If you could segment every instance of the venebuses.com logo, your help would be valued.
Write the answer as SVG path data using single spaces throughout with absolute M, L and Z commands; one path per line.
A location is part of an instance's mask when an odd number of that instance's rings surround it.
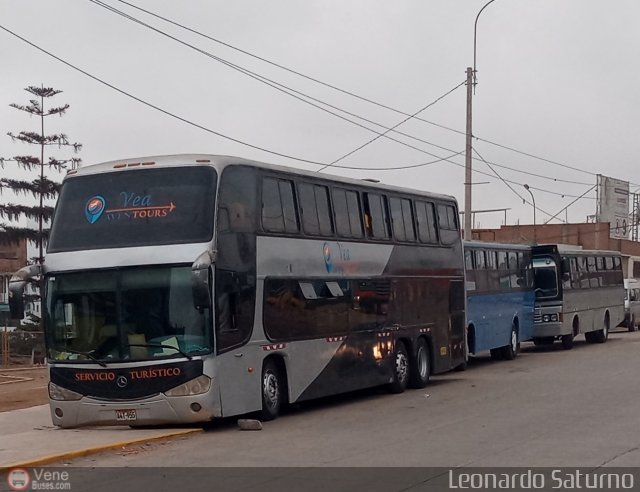
M 9 487 L 13 490 L 26 490 L 30 483 L 30 476 L 28 471 L 24 469 L 20 468 L 12 469 L 7 476 L 7 480 Z
M 17 468 L 10 470 L 7 476 L 7 482 L 10 489 L 15 491 L 34 490 L 71 490 L 70 475 L 68 471 L 58 471 L 48 470 L 44 468 L 27 470 L 23 468 Z

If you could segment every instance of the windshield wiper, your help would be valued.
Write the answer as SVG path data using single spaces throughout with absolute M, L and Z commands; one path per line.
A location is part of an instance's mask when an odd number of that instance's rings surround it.
M 182 350 L 178 347 L 171 345 L 159 343 L 148 343 L 146 344 L 128 344 L 125 346 L 130 347 L 164 348 L 172 349 L 179 353 L 183 356 L 189 360 L 192 360 L 192 356 Z
M 57 350 L 84 356 L 90 359 L 98 364 L 102 367 L 108 367 L 106 363 L 100 360 L 89 352 L 84 352 L 71 349 L 65 347 L 55 346 L 54 349 Z

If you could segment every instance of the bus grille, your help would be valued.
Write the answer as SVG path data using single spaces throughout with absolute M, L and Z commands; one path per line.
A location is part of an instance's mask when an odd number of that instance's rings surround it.
M 534 310 L 534 314 L 533 319 L 534 323 L 538 323 L 542 322 L 542 317 L 541 310 L 538 308 Z

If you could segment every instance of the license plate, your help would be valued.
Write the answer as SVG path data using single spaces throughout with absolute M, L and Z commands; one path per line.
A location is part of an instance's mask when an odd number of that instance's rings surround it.
M 137 414 L 135 409 L 117 409 L 119 410 L 115 410 L 116 420 L 119 421 L 133 421 L 137 420 Z

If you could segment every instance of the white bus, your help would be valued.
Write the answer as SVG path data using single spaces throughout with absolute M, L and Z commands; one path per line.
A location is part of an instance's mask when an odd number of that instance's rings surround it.
M 624 320 L 620 326 L 624 326 L 628 328 L 628 331 L 636 331 L 640 322 L 640 280 L 633 278 L 624 279 L 624 287 L 625 291 L 624 304 L 625 311 Z
M 610 251 L 581 250 L 562 245 L 541 245 L 532 247 L 535 293 L 536 297 L 534 317 L 533 341 L 537 345 L 552 345 L 555 339 L 560 339 L 564 349 L 572 349 L 575 336 L 583 333 L 587 343 L 603 343 L 607 340 L 610 328 L 615 327 L 624 319 L 624 294 L 621 256 L 620 252 Z
M 18 313 L 25 281 L 42 273 L 52 420 L 57 426 L 182 423 L 256 412 L 264 419 L 276 418 L 283 404 L 384 384 L 394 392 L 426 385 L 431 375 L 465 364 L 464 269 L 456 200 L 450 197 L 254 162 L 238 158 L 203 155 L 178 155 L 124 160 L 85 167 L 67 174 L 53 218 L 44 271 L 32 266 L 17 273 L 11 285 L 13 313 Z

